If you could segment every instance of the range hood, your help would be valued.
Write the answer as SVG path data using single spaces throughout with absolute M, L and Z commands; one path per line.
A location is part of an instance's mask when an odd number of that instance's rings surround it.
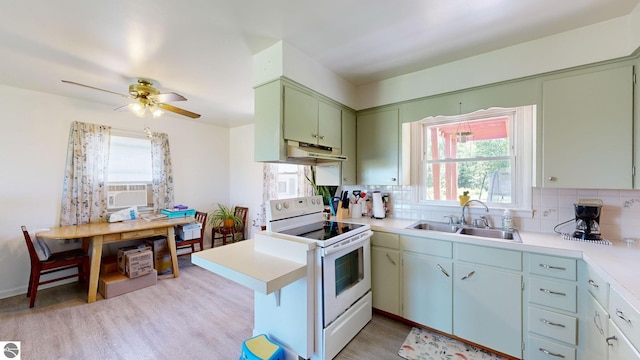
M 337 162 L 349 160 L 346 156 L 340 154 L 338 149 L 319 145 L 311 144 L 288 140 L 287 143 L 287 162 L 299 164 L 314 165 L 320 163 Z

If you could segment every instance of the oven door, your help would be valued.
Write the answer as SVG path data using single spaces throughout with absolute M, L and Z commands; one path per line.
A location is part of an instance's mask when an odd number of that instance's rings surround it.
M 371 289 L 371 274 L 370 243 L 371 231 L 367 231 L 344 240 L 322 250 L 323 286 L 323 303 L 324 327 L 326 327 L 348 309 Z

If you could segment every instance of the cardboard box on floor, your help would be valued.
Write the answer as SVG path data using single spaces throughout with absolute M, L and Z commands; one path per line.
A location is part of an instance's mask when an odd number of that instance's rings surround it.
M 106 275 L 106 274 L 118 272 L 118 265 L 117 256 L 115 255 L 108 255 L 110 256 L 106 256 L 102 257 L 101 262 L 100 271 L 100 275 Z
M 102 296 L 106 299 L 121 295 L 130 292 L 157 284 L 157 273 L 154 268 L 151 272 L 145 275 L 134 278 L 130 278 L 118 272 L 101 275 L 99 281 L 98 290 Z
M 149 273 L 154 270 L 153 263 L 153 254 L 150 247 L 145 245 L 140 245 L 138 246 L 126 247 L 118 249 L 118 253 L 117 257 L 118 263 L 118 270 L 120 273 L 132 278 L 138 277 Z
M 159 236 L 147 239 L 144 241 L 147 245 L 151 246 L 153 253 L 153 259 L 154 267 L 158 274 L 159 275 L 165 275 L 173 273 L 171 265 L 171 259 L 170 255 L 166 236 Z

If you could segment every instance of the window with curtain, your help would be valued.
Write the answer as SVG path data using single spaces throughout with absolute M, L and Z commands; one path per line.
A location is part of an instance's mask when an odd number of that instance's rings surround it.
M 151 133 L 148 139 L 142 139 L 137 135 L 125 136 L 107 126 L 78 122 L 74 122 L 71 126 L 68 145 L 67 161 L 64 178 L 60 225 L 70 225 L 106 221 L 109 211 L 124 207 L 130 202 L 145 204 L 140 206 L 154 212 L 173 206 L 173 180 L 168 135 L 163 133 Z M 143 200 L 142 191 L 147 192 Z

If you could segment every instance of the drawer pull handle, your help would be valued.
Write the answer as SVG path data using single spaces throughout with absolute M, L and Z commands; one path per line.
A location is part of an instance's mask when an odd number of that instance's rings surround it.
M 539 348 L 539 352 L 540 351 L 550 356 L 561 358 L 565 358 L 565 356 L 561 354 L 557 353 L 550 352 L 550 351 L 543 348 Z
M 631 324 L 631 319 L 626 318 L 624 315 L 623 311 L 616 309 L 616 315 L 621 319 L 629 324 Z
M 590 285 L 596 288 L 599 288 L 599 286 L 595 281 L 590 279 L 588 282 L 589 284 Z
M 611 336 L 607 338 L 605 339 L 607 340 L 605 340 L 608 346 L 612 346 L 615 345 L 610 342 L 612 340 L 618 341 L 617 340 L 616 336 Z
M 555 295 L 566 296 L 566 294 L 561 292 L 558 292 L 542 288 L 540 288 L 540 292 L 541 291 L 545 293 Z
M 387 252 L 386 257 L 388 260 L 389 261 L 395 266 L 396 266 L 396 262 L 392 259 L 390 255 Z
M 566 326 L 562 324 L 558 323 L 555 323 L 550 321 L 543 318 L 540 318 L 539 320 L 544 323 L 548 325 L 559 327 L 565 328 Z
M 539 264 L 539 266 L 547 269 L 556 270 L 560 270 L 564 271 L 567 269 L 563 267 L 554 266 L 546 264 Z
M 461 278 L 461 280 L 465 280 L 469 278 L 475 274 L 475 271 L 472 271 L 465 276 Z
M 437 264 L 437 268 L 445 275 L 448 277 L 450 277 L 450 276 L 446 270 L 439 264 Z
M 599 312 L 596 310 L 593 318 L 594 324 L 602 336 L 604 333 L 604 331 L 601 322 L 601 320 Z

